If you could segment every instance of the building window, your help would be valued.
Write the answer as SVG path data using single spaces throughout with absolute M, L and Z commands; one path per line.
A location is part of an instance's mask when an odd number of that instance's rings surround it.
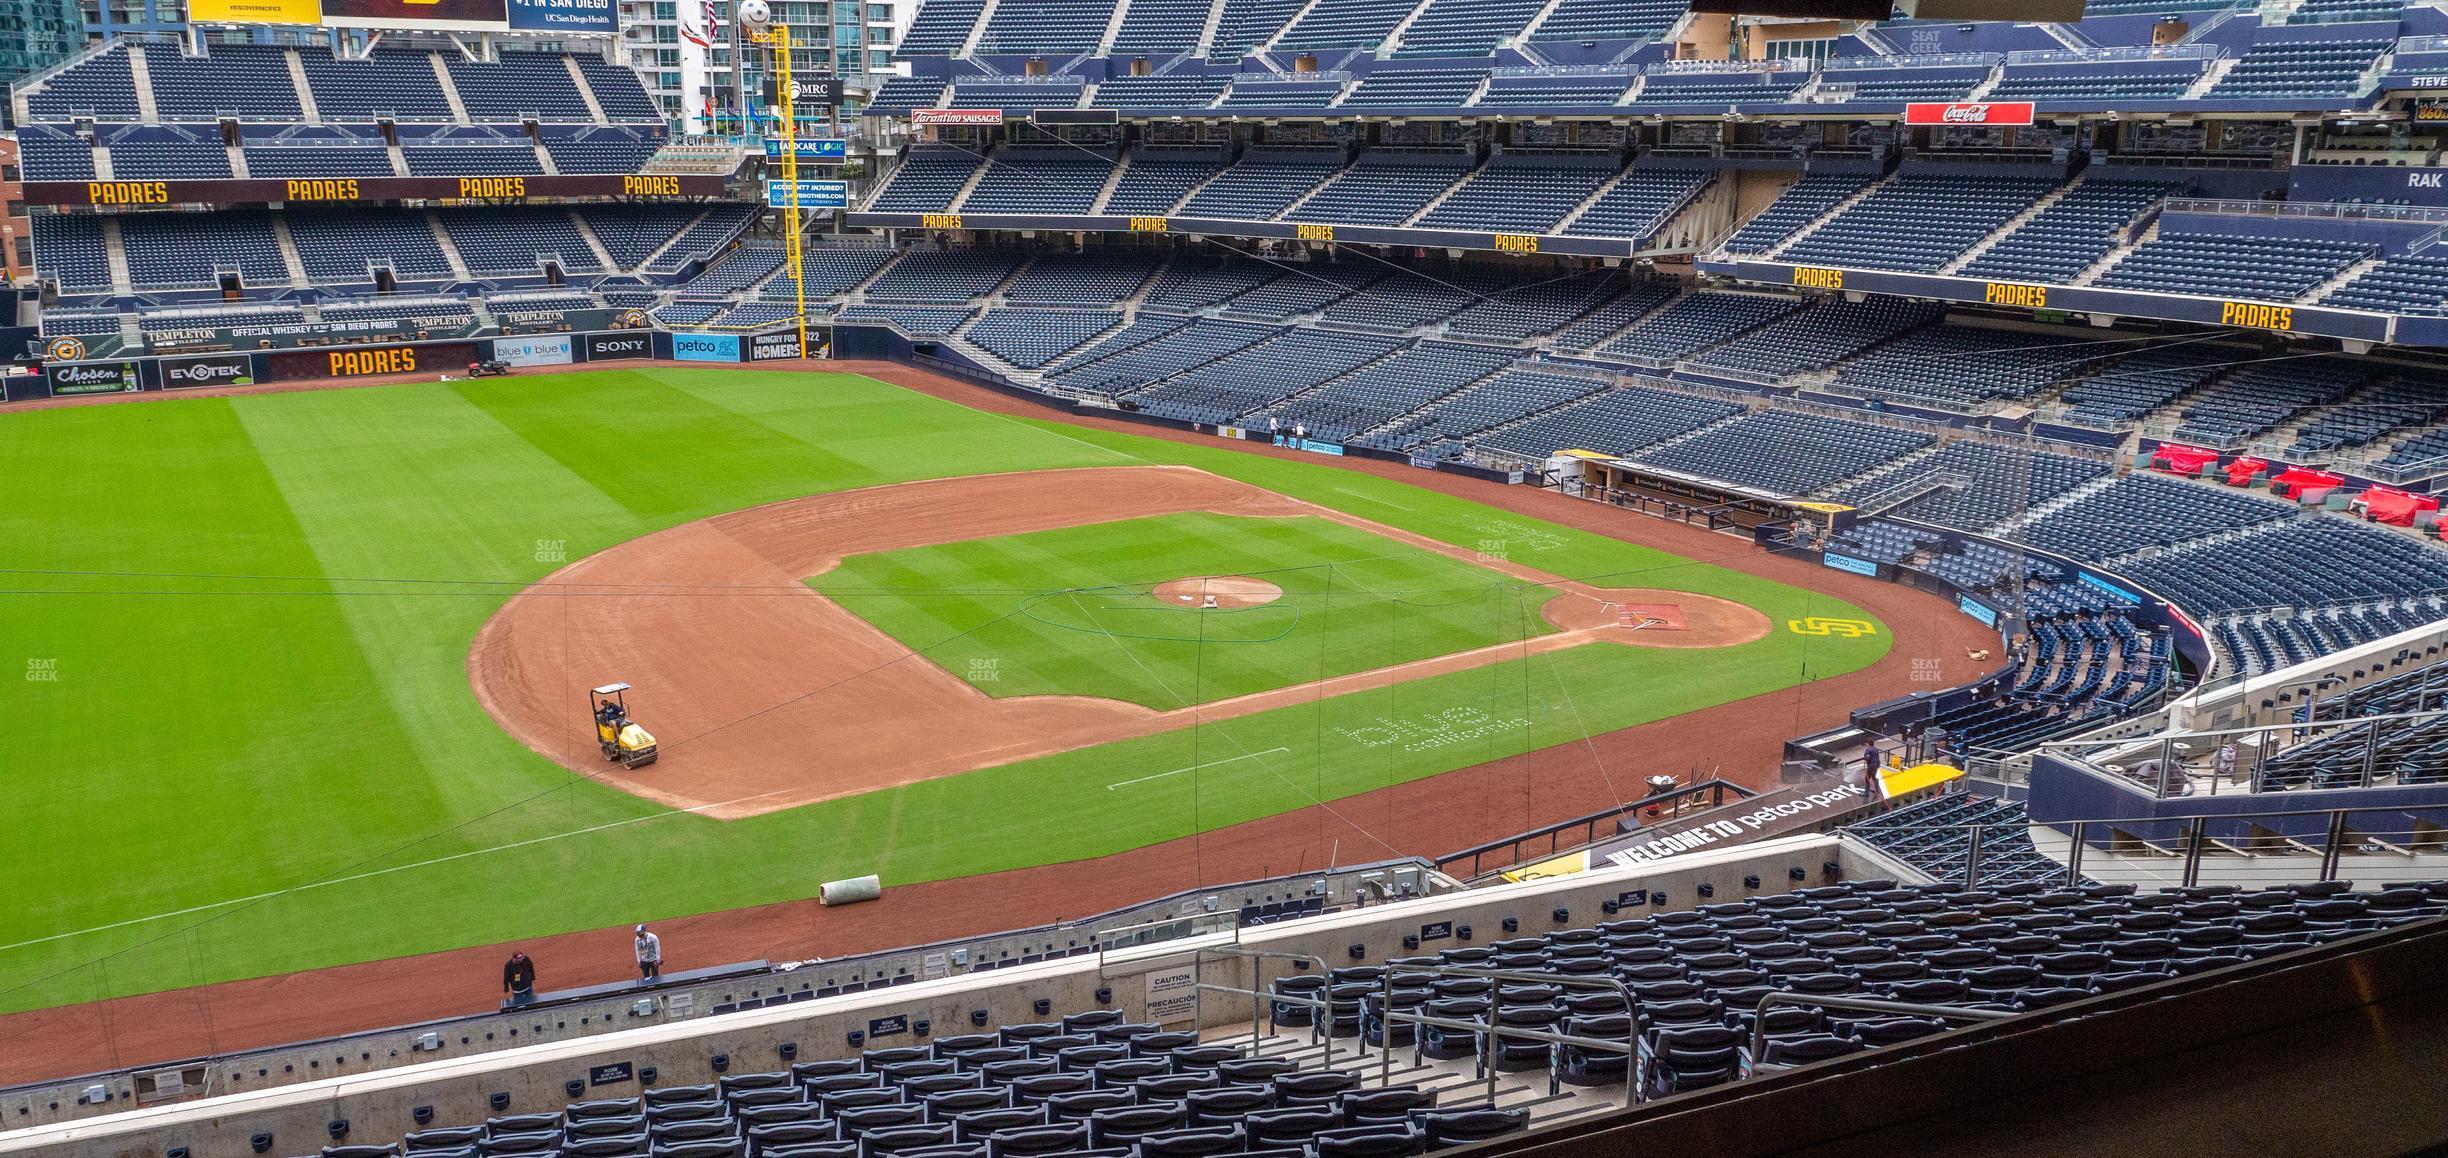
M 1818 68 L 1828 57 L 1835 41 L 1831 38 L 1804 40 L 1767 40 L 1764 45 L 1766 59 L 1792 61 L 1797 67 Z

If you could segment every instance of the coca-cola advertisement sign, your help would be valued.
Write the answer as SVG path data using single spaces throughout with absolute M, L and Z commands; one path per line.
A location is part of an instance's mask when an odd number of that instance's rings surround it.
M 1936 103 L 1908 103 L 1906 110 L 1906 124 L 1918 125 L 2028 126 L 2034 123 L 2035 106 L 2033 102 L 1978 102 Z

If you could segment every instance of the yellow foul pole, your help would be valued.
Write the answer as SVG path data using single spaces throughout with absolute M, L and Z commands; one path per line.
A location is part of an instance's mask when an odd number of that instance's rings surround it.
M 803 268 L 803 225 L 800 202 L 789 28 L 787 24 L 775 23 L 763 35 L 773 53 L 782 142 L 781 149 L 783 178 L 786 185 L 786 258 L 795 293 L 795 320 L 802 359 L 812 355 L 808 337 Z

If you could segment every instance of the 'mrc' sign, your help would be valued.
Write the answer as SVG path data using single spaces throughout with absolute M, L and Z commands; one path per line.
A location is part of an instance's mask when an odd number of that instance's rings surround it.
M 1906 110 L 1906 124 L 1913 125 L 2029 126 L 2034 123 L 2035 104 L 2031 102 L 2003 102 L 1921 103 L 1908 103 Z

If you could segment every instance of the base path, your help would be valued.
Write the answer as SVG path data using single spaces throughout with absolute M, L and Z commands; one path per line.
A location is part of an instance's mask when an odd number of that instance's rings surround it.
M 1772 625 L 1755 609 L 1706 595 L 1660 591 L 1600 591 L 1516 564 L 1477 562 L 1556 593 L 1535 592 L 1557 633 L 1165 712 L 1109 698 L 1054 695 L 994 698 L 804 583 L 850 555 L 1190 511 L 1254 517 L 1321 516 L 1437 554 L 1473 559 L 1464 549 L 1183 466 L 1124 466 L 1013 473 L 899 484 L 769 504 L 641 537 L 574 563 L 511 599 L 477 635 L 467 666 L 476 697 L 504 728 L 531 748 L 583 774 L 604 774 L 584 691 L 615 679 L 636 683 L 639 719 L 659 737 L 661 761 L 643 771 L 603 775 L 601 781 L 652 800 L 718 818 L 736 818 L 1229 718 L 1592 642 L 1681 647 L 1729 646 L 1761 638 Z M 1239 576 L 1178 580 L 1154 594 L 1243 607 L 1280 595 L 1273 585 Z M 1680 630 L 1648 630 L 1615 609 L 1632 601 L 1674 606 Z
M 915 885 L 889 885 L 879 902 L 829 909 L 807 900 L 686 916 L 642 912 L 665 936 L 666 968 L 676 970 L 743 960 L 833 957 L 1084 917 L 1178 890 L 1394 856 L 1436 856 L 1637 798 L 1647 774 L 1714 775 L 1756 787 L 1773 784 L 1785 739 L 1845 723 L 1852 709 L 1910 693 L 1975 682 L 2003 664 L 1999 638 L 1937 595 L 1766 552 L 1739 538 L 1555 493 L 1359 458 L 1337 459 L 1119 419 L 1068 413 L 994 389 L 890 362 L 765 362 L 737 370 L 857 372 L 981 410 L 1251 454 L 1334 464 L 1830 595 L 1878 616 L 1891 632 L 1891 652 L 1867 668 L 1642 725 L 1108 857 Z M 493 1009 L 508 944 L 488 945 L 0 1016 L 0 1083 L 15 1083 L 285 1043 Z M 624 926 L 521 939 L 553 987 L 606 983 L 635 976 Z M 1651 645 L 1673 633 L 1650 628 L 1638 632 Z M 108 396 L 152 401 L 172 395 Z M 582 701 L 565 708 L 583 718 Z

